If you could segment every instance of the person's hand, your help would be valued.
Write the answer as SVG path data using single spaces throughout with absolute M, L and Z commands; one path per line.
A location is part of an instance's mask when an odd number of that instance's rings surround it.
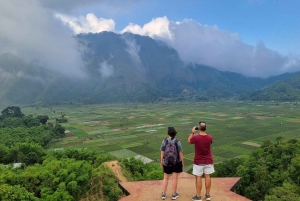
M 196 126 L 195 126 L 193 127 L 191 132 L 194 133 L 196 132 L 196 128 L 195 130 Z
M 163 162 L 160 163 L 160 164 L 163 169 Z

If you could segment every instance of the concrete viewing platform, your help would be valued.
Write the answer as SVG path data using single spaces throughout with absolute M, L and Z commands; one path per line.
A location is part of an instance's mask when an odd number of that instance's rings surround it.
M 122 198 L 118 201 L 156 201 L 161 200 L 161 196 L 162 180 L 156 180 L 152 181 L 147 181 L 125 182 L 120 182 L 120 185 L 126 193 L 127 192 L 128 196 Z M 244 197 L 235 193 L 234 190 L 237 186 L 240 179 L 239 177 L 232 177 L 230 178 L 212 178 L 211 182 L 212 182 L 211 192 L 210 193 L 212 201 L 252 201 Z M 195 177 L 192 175 L 184 172 L 179 175 L 178 180 L 178 184 L 177 191 L 181 196 L 175 200 L 190 201 L 193 196 L 196 195 L 195 182 Z M 167 196 L 166 200 L 171 200 L 172 190 L 172 176 L 170 178 L 167 190 Z M 202 200 L 205 201 L 205 189 L 204 178 L 202 178 L 202 193 L 201 191 Z

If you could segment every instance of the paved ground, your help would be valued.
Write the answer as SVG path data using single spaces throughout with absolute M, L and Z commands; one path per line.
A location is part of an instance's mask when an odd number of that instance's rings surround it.
M 139 182 L 121 182 L 120 184 L 123 188 L 127 190 L 130 195 L 126 197 L 120 199 L 120 201 L 156 201 L 161 200 L 161 191 L 162 181 L 141 181 Z M 235 193 L 229 190 L 239 181 L 240 178 L 212 178 L 212 184 L 211 193 L 212 201 L 250 201 L 250 200 Z M 179 175 L 178 188 L 177 192 L 181 195 L 177 200 L 186 201 L 190 201 L 192 196 L 196 195 L 195 188 L 195 180 L 194 176 L 186 173 L 183 173 Z M 171 200 L 171 179 L 170 177 L 169 185 L 167 191 L 167 200 Z M 202 199 L 205 193 L 202 188 Z M 204 185 L 204 178 L 203 183 Z
M 120 199 L 119 201 L 156 201 L 161 200 L 161 193 L 162 181 L 160 180 L 149 181 L 127 182 L 125 178 L 120 171 L 120 167 L 116 161 L 111 162 L 106 163 L 116 174 L 120 181 L 120 185 L 129 195 Z M 212 201 L 250 201 L 250 200 L 235 193 L 230 190 L 238 183 L 241 178 L 235 177 L 233 178 L 212 178 L 212 184 L 211 193 Z M 181 195 L 177 200 L 182 201 L 190 201 L 192 196 L 196 195 L 195 186 L 195 179 L 193 175 L 183 172 L 179 176 L 177 192 Z M 172 189 L 172 177 L 170 177 L 169 183 L 167 191 L 167 200 L 171 200 Z M 202 199 L 205 195 L 204 186 L 204 179 L 203 180 Z M 201 200 L 205 201 L 205 199 Z

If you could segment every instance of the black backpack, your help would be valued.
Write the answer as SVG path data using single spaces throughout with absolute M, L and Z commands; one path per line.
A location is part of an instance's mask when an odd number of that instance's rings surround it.
M 167 166 L 172 167 L 170 166 L 175 166 L 179 161 L 178 144 L 177 146 L 178 140 L 175 140 L 175 142 L 173 144 L 169 143 L 167 138 L 165 139 L 165 143 L 164 160 L 164 164 Z

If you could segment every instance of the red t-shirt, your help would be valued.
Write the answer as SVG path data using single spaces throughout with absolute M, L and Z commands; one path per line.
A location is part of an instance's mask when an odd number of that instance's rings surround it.
M 190 143 L 194 144 L 195 152 L 194 160 L 194 164 L 198 164 L 196 165 L 203 164 L 213 164 L 213 159 L 211 149 L 211 147 L 210 147 L 213 141 L 212 136 L 208 134 L 206 135 L 197 135 L 193 136 L 190 140 Z

